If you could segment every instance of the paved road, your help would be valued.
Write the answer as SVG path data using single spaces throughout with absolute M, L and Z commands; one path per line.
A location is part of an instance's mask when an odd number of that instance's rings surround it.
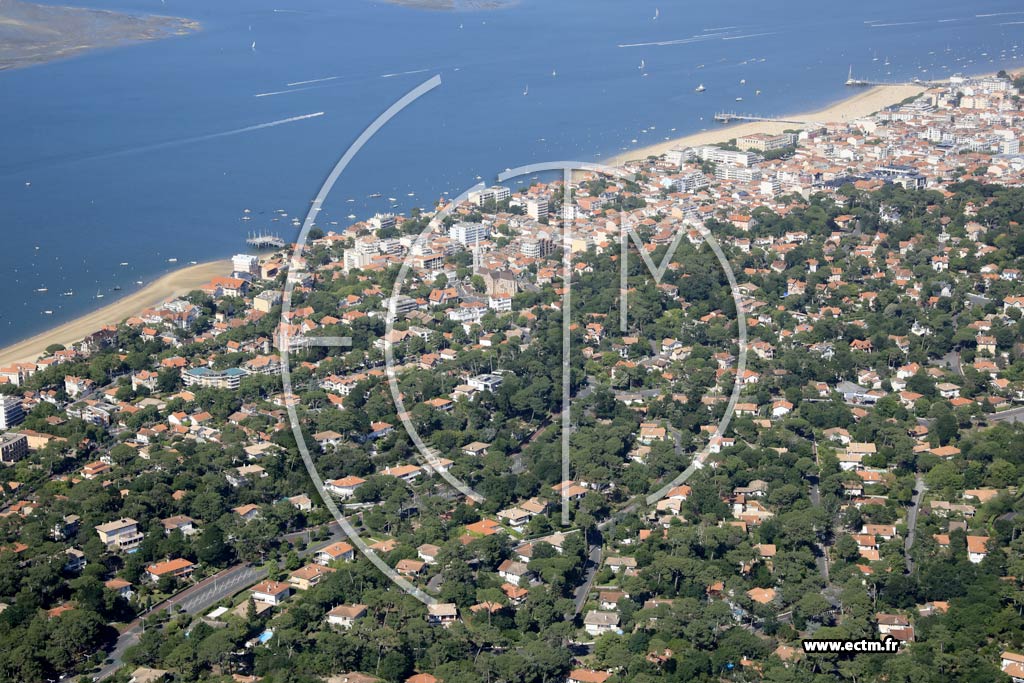
M 963 376 L 963 372 L 960 353 L 956 351 L 951 351 L 941 358 L 944 364 L 958 375 L 962 377 Z
M 110 663 L 106 665 L 95 675 L 97 680 L 102 680 L 110 676 L 122 666 L 122 658 L 127 649 L 138 643 L 143 630 L 142 619 L 161 611 L 171 612 L 180 607 L 190 614 L 200 613 L 217 602 L 235 593 L 265 576 L 267 572 L 265 568 L 255 568 L 247 564 L 232 567 L 202 581 L 152 608 L 141 617 L 133 622 L 119 637 L 115 647 L 109 655 Z
M 108 678 L 122 666 L 122 659 L 126 650 L 137 643 L 143 631 L 142 619 L 159 611 L 173 612 L 179 607 L 189 614 L 199 614 L 218 602 L 235 594 L 267 576 L 267 568 L 257 568 L 245 563 L 228 568 L 192 586 L 152 608 L 130 624 L 120 635 L 114 649 L 107 655 L 110 662 L 94 675 L 96 681 Z M 332 522 L 328 527 L 330 534 L 328 539 L 309 546 L 298 554 L 303 558 L 340 539 L 342 533 L 337 522 Z M 286 541 L 293 543 L 307 537 L 308 530 L 286 534 Z
M 1017 422 L 1024 421 L 1024 406 L 1020 407 L 1014 408 L 994 414 L 983 416 L 989 423 L 1008 422 Z
M 906 567 L 908 572 L 913 572 L 913 564 L 910 553 L 913 544 L 915 539 L 916 527 L 921 501 L 926 490 L 926 485 L 922 476 L 918 474 L 915 481 L 915 494 L 912 500 L 912 505 L 908 513 L 908 530 L 904 548 Z
M 602 549 L 600 545 L 590 545 L 586 572 L 584 582 L 574 591 L 574 611 L 572 615 L 566 615 L 568 621 L 580 613 L 585 603 L 597 571 L 600 567 L 602 560 Z
M 817 546 L 820 552 L 816 555 L 815 559 L 818 570 L 828 586 L 830 580 L 829 567 L 828 560 L 827 549 L 822 543 L 818 542 Z M 810 485 L 810 497 L 813 507 L 820 507 L 821 503 L 819 487 L 818 476 L 808 477 Z

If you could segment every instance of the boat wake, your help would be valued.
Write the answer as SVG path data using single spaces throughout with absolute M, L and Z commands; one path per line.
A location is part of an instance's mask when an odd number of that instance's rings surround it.
M 776 35 L 776 32 L 763 32 L 761 33 L 748 34 L 736 36 L 730 36 L 722 37 L 722 40 L 736 40 L 752 38 L 764 36 Z
M 285 84 L 289 87 L 299 86 L 335 80 L 342 78 L 341 76 L 331 76 L 327 77 L 292 82 Z
M 324 110 L 307 114 L 299 115 L 267 122 L 224 131 L 124 149 L 59 161 L 51 165 L 60 166 L 70 164 L 93 161 L 151 152 L 233 136 L 317 118 L 325 115 Z M 11 175 L 6 173 L 2 175 Z
M 723 35 L 729 34 L 701 34 L 703 35 L 692 36 L 687 38 L 671 40 L 634 43 L 620 44 L 617 45 L 618 48 L 632 48 L 641 47 L 664 46 L 682 45 L 712 40 Z
M 266 97 L 289 94 L 310 90 L 317 89 L 315 86 L 308 86 L 310 87 L 293 88 L 285 90 L 273 91 L 254 94 L 253 97 Z
M 381 75 L 381 78 L 390 78 L 407 75 L 411 75 L 423 73 L 433 70 L 434 69 L 417 69 L 419 70 L 414 70 L 402 72 L 392 73 Z

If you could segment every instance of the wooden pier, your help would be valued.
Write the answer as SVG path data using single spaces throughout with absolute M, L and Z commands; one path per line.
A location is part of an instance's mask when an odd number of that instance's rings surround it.
M 284 248 L 285 242 L 280 236 L 264 233 L 250 233 L 245 242 L 250 246 L 257 248 Z

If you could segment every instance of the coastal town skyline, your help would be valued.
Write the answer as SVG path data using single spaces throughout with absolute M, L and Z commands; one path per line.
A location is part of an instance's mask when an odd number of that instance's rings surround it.
M 0 173 L 0 196 L 17 228 L 1 265 L 13 272 L 12 285 L 31 296 L 0 304 L 0 344 L 9 344 L 75 318 L 150 283 L 179 266 L 226 257 L 241 249 L 248 231 L 271 232 L 290 240 L 314 188 L 338 151 L 390 101 L 432 72 L 444 78 L 444 87 L 419 105 L 439 125 L 437 140 L 465 138 L 450 166 L 431 168 L 442 152 L 428 148 L 409 156 L 404 150 L 431 144 L 399 125 L 376 141 L 387 164 L 358 166 L 323 215 L 325 225 L 393 210 L 430 207 L 436 200 L 504 167 L 553 158 L 606 159 L 625 150 L 717 126 L 711 119 L 720 110 L 775 116 L 814 110 L 850 94 L 843 84 L 851 65 L 856 77 L 884 81 L 934 78 L 1014 66 L 1013 9 L 996 2 L 962 15 L 935 7 L 936 18 L 917 10 L 870 6 L 828 19 L 787 20 L 752 28 L 708 6 L 695 16 L 656 5 L 613 9 L 618 31 L 593 18 L 576 50 L 555 51 L 539 34 L 520 34 L 542 11 L 567 21 L 576 14 L 570 3 L 542 10 L 532 2 L 498 10 L 451 14 L 360 2 L 344 10 L 311 6 L 283 13 L 268 5 L 249 16 L 174 2 L 165 10 L 195 23 L 185 34 L 4 72 L 14 98 L 4 117 L 8 125 L 27 134 L 11 140 Z M 396 54 L 348 33 L 351 22 L 393 23 L 399 33 L 413 16 L 452 45 L 431 61 L 436 44 L 420 45 L 418 35 L 404 37 L 410 46 Z M 302 55 L 286 49 L 281 40 L 311 27 L 304 12 L 321 13 L 323 25 L 344 34 L 354 56 L 325 49 Z M 847 29 L 829 49 L 784 50 L 789 35 L 828 35 L 820 21 Z M 146 91 L 111 114 L 104 103 L 117 96 L 123 82 Z M 127 254 L 105 248 L 139 225 L 144 227 Z M 520 44 L 498 80 L 489 76 L 489 64 L 509 56 L 513 38 Z M 70 133 L 58 139 L 44 134 L 37 122 L 52 118 Z M 173 65 L 202 62 L 211 73 L 205 81 Z M 485 117 L 461 115 L 475 107 L 489 111 L 496 128 L 490 131 Z M 639 116 L 628 103 L 640 100 L 660 103 Z M 170 231 L 184 236 L 176 250 L 158 237 Z M 40 93 L 33 83 L 44 76 L 56 80 L 52 90 Z M 602 88 L 593 87 L 596 64 L 606 65 Z M 73 113 L 56 102 L 57 93 L 79 104 Z M 184 126 L 174 112 L 193 111 Z M 120 58 L 130 54 L 151 55 L 143 61 Z M 191 197 L 187 204 L 169 199 L 181 193 Z M 494 54 L 482 60 L 461 55 Z M 309 43 L 328 45 L 319 35 Z
M 62 8 L 13 0 L 0 9 L 0 77 L 24 96 L 5 115 L 12 154 L 0 171 L 10 265 L 0 344 L 0 683 L 625 683 L 1024 682 L 1024 152 L 1024 74 L 1015 40 L 1024 13 L 1000 1 L 979 8 L 869 4 L 813 15 L 800 3 L 754 22 L 749 0 L 689 13 L 656 3 L 418 0 L 219 8 L 172 0 L 163 16 L 135 8 Z M 575 32 L 552 60 L 550 26 L 571 15 Z M 79 230 L 35 228 L 61 207 Z M 64 84 L 67 107 L 55 105 L 49 90 Z

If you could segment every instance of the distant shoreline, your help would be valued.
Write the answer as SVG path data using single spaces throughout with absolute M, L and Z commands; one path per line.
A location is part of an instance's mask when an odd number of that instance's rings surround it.
M 777 133 L 798 128 L 809 123 L 828 123 L 850 121 L 870 115 L 913 96 L 919 95 L 927 90 L 927 85 L 916 85 L 878 86 L 860 89 L 856 94 L 838 101 L 827 107 L 817 111 L 793 114 L 779 114 L 779 118 L 785 118 L 790 122 L 752 122 L 729 125 L 721 125 L 711 129 L 642 147 L 618 154 L 604 162 L 610 165 L 619 166 L 628 162 L 664 154 L 673 149 L 721 143 L 740 136 L 758 133 Z
M 1 0 L 0 5 L 0 72 L 43 64 L 72 57 L 98 49 L 118 47 L 187 34 L 201 29 L 198 22 L 184 18 L 161 15 L 138 15 L 99 9 L 38 4 L 21 0 Z
M 141 289 L 99 309 L 87 313 L 73 320 L 28 338 L 0 348 L 0 367 L 19 362 L 33 362 L 43 355 L 47 347 L 54 344 L 68 346 L 82 339 L 106 325 L 115 325 L 147 308 L 157 305 L 172 297 L 185 294 L 208 282 L 215 276 L 230 274 L 232 264 L 231 260 L 218 260 L 184 267 L 166 274 Z

